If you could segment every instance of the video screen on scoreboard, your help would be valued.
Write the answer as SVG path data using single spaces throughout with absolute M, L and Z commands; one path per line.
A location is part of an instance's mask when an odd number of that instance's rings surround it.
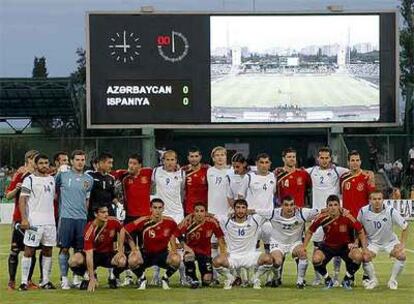
M 285 16 L 210 16 L 211 122 L 218 123 L 336 122 L 379 122 L 380 116 L 380 15 L 315 15 Z

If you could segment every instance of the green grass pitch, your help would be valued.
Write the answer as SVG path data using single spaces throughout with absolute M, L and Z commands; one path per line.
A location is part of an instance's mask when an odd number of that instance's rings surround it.
M 391 270 L 392 263 L 385 253 L 381 253 L 374 261 L 375 268 L 380 281 L 380 286 L 374 290 L 370 291 L 364 290 L 361 286 L 361 269 L 357 274 L 357 286 L 351 291 L 347 291 L 341 288 L 336 288 L 329 290 L 323 290 L 319 287 L 307 287 L 303 290 L 297 290 L 295 286 L 296 267 L 292 260 L 288 257 L 284 272 L 283 286 L 276 288 L 264 288 L 260 290 L 239 287 L 226 291 L 220 287 L 192 290 L 177 285 L 177 275 L 173 276 L 172 289 L 165 291 L 157 287 L 150 287 L 144 291 L 137 290 L 133 287 L 122 288 L 115 290 L 108 289 L 106 282 L 107 273 L 106 269 L 100 269 L 98 275 L 101 279 L 101 283 L 96 293 L 88 293 L 84 291 L 76 290 L 63 291 L 59 289 L 55 290 L 47 290 L 29 291 L 24 293 L 16 291 L 8 292 L 6 288 L 8 279 L 7 266 L 7 259 L 9 251 L 10 237 L 10 225 L 0 225 L 0 263 L 1 267 L 0 280 L 0 304 L 42 304 L 97 303 L 101 304 L 142 303 L 224 303 L 228 304 L 243 303 L 304 303 L 308 304 L 337 303 L 366 303 L 375 304 L 414 303 L 414 239 L 412 235 L 409 237 L 406 268 L 399 279 L 399 289 L 395 291 L 388 290 L 386 286 Z M 58 287 L 59 279 L 57 257 L 58 250 L 54 248 L 54 258 L 52 280 Z M 311 283 L 313 276 L 313 269 L 309 266 L 306 280 Z M 38 279 L 38 268 L 35 269 L 34 280 Z M 20 280 L 20 266 L 17 279 Z
M 232 76 L 218 80 L 212 83 L 211 91 L 212 97 L 212 107 L 274 107 L 286 104 L 294 104 L 302 107 L 325 106 L 336 107 L 349 106 L 359 106 L 364 105 L 368 106 L 379 105 L 379 90 L 374 88 L 363 82 L 346 75 L 310 76 L 300 75 L 284 76 L 268 74 L 241 74 L 243 75 Z

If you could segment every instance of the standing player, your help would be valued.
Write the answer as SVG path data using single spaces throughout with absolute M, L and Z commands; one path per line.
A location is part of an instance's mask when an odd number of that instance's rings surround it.
M 208 211 L 210 214 L 221 215 L 227 215 L 229 210 L 231 207 L 228 202 L 227 198 L 228 186 L 229 188 L 228 179 L 226 178 L 229 169 L 227 165 L 227 152 L 225 148 L 221 146 L 217 146 L 212 149 L 211 153 L 211 157 L 214 165 L 208 169 L 207 173 L 208 189 Z M 217 240 L 214 236 L 211 240 L 212 246 L 212 250 L 211 255 L 214 259 L 218 254 L 218 245 Z M 213 272 L 214 280 L 215 280 L 217 276 L 217 272 Z
M 260 276 L 270 270 L 272 266 L 272 259 L 270 255 L 256 250 L 256 245 L 260 232 L 260 228 L 266 220 L 262 217 L 257 215 L 248 215 L 248 205 L 246 200 L 239 199 L 234 202 L 234 215 L 230 217 L 226 216 L 216 216 L 224 233 L 229 252 L 229 256 L 219 255 L 213 260 L 213 264 L 217 271 L 225 276 L 226 280 L 224 284 L 224 289 L 231 289 L 235 277 L 230 273 L 230 269 L 245 268 L 250 268 L 257 265 L 257 270 L 253 277 L 253 289 L 261 289 L 261 285 Z
M 15 198 L 15 203 L 12 221 L 13 227 L 12 237 L 11 241 L 10 254 L 8 260 L 9 279 L 8 286 L 9 290 L 15 290 L 15 282 L 18 263 L 18 255 L 20 251 L 24 251 L 24 245 L 23 240 L 24 232 L 22 232 L 18 226 L 21 222 L 21 217 L 19 205 L 19 201 L 22 185 L 24 178 L 30 175 L 34 170 L 34 158 L 39 152 L 35 150 L 28 150 L 25 155 L 25 164 L 13 177 L 11 182 L 6 191 L 6 198 L 9 199 Z M 36 258 L 33 254 L 31 267 L 28 276 L 28 289 L 35 289 L 38 287 L 31 280 L 35 264 Z
M 383 194 L 379 191 L 375 191 L 370 194 L 370 205 L 362 208 L 359 212 L 358 219 L 363 225 L 367 235 L 368 243 L 368 251 L 364 257 L 363 268 L 371 280 L 363 285 L 368 289 L 374 289 L 378 284 L 378 280 L 375 274 L 372 259 L 381 251 L 386 251 L 390 256 L 395 259 L 390 278 L 388 282 L 388 287 L 395 291 L 398 287 L 397 278 L 404 268 L 406 257 L 404 249 L 408 236 L 408 224 L 401 216 L 398 211 L 391 207 L 385 207 L 383 200 Z M 402 229 L 400 240 L 393 231 L 394 224 L 398 226 Z
M 322 210 L 326 205 L 326 200 L 330 194 L 340 196 L 340 177 L 349 171 L 347 168 L 340 167 L 332 164 L 331 151 L 328 147 L 321 147 L 318 151 L 318 165 L 312 167 L 305 170 L 311 175 L 312 185 L 312 208 Z M 339 287 L 339 275 L 341 260 L 339 257 L 334 257 L 334 285 Z M 316 248 L 323 239 L 323 229 L 320 227 L 313 236 L 312 239 Z M 320 276 L 315 272 L 315 279 L 312 285 L 319 285 L 321 280 Z
M 185 212 L 186 215 L 193 213 L 194 209 L 194 205 L 198 202 L 203 202 L 207 205 L 208 188 L 207 179 L 207 171 L 209 166 L 201 163 L 202 155 L 198 147 L 193 147 L 189 149 L 187 157 L 189 164 L 184 168 L 185 174 L 185 196 L 184 200 Z
M 37 247 L 42 243 L 42 270 L 43 278 L 40 286 L 44 289 L 56 289 L 49 280 L 49 275 L 52 265 L 52 252 L 53 248 L 56 244 L 56 229 L 54 215 L 53 203 L 55 192 L 55 182 L 53 177 L 48 174 L 49 170 L 49 161 L 47 156 L 43 154 L 37 154 L 34 159 L 35 165 L 35 172 L 24 179 L 21 190 L 19 206 L 22 219 L 20 227 L 25 230 L 24 242 L 25 246 L 25 250 L 22 259 L 22 282 L 19 289 L 25 292 L 28 288 L 28 279 L 31 263 L 31 258 L 34 254 Z
M 71 153 L 71 168 L 67 171 L 58 173 L 55 179 L 56 183 L 56 187 L 60 190 L 59 207 L 58 242 L 58 246 L 60 247 L 59 260 L 61 279 L 61 285 L 62 289 L 66 290 L 70 289 L 68 274 L 69 249 L 73 248 L 74 252 L 79 252 L 83 250 L 83 234 L 86 224 L 90 192 L 93 184 L 93 178 L 84 172 L 86 157 L 85 151 L 76 150 Z
M 207 208 L 205 202 L 194 203 L 194 212 L 186 217 L 180 224 L 175 235 L 180 241 L 184 249 L 184 262 L 187 279 L 189 280 L 191 288 L 198 288 L 200 284 L 196 274 L 195 261 L 197 261 L 199 270 L 201 274 L 202 286 L 209 286 L 212 281 L 212 273 L 213 275 L 211 252 L 211 238 L 213 235 L 217 238 L 221 255 L 222 254 L 226 254 L 227 251 L 223 233 L 216 219 L 207 215 Z
M 371 171 L 365 171 L 361 169 L 361 160 L 360 155 L 358 151 L 354 150 L 348 154 L 348 162 L 350 171 L 346 173 L 341 176 L 341 190 L 342 194 L 343 208 L 344 208 L 350 211 L 352 216 L 356 218 L 361 208 L 368 204 L 369 200 L 369 194 L 375 190 L 375 182 L 374 173 Z
M 239 191 L 244 177 L 249 171 L 249 167 L 245 158 L 241 153 L 235 153 L 231 159 L 232 163 L 232 169 L 228 171 L 227 177 L 229 185 L 228 188 L 227 198 L 230 206 L 233 206 L 234 201 L 239 198 Z
M 166 150 L 163 155 L 163 166 L 158 167 L 153 170 L 152 178 L 152 182 L 155 187 L 155 196 L 164 202 L 164 215 L 173 218 L 178 225 L 184 218 L 183 200 L 184 182 L 185 184 L 184 171 L 178 168 L 178 161 L 176 152 L 172 150 Z M 181 265 L 180 270 L 180 278 L 182 284 L 186 284 L 186 281 L 184 271 L 184 265 Z M 160 283 L 159 272 L 159 268 L 156 266 L 153 281 L 156 284 Z M 181 249 L 179 253 L 183 253 Z
M 114 202 L 115 206 L 118 202 L 116 198 L 115 191 L 115 182 L 114 177 L 109 174 L 111 171 L 113 164 L 113 157 L 111 154 L 104 152 L 99 155 L 98 160 L 98 170 L 93 172 L 88 173 L 94 180 L 89 202 L 88 221 L 94 220 L 94 214 L 93 210 L 100 206 L 106 206 L 108 210 L 110 216 L 115 216 L 115 212 L 112 205 Z
M 298 259 L 298 268 L 297 281 L 296 285 L 298 289 L 303 289 L 305 285 L 304 280 L 308 264 L 306 251 L 303 245 L 302 240 L 306 222 L 310 222 L 319 214 L 319 210 L 306 208 L 298 208 L 295 204 L 293 197 L 287 196 L 283 199 L 281 207 L 273 210 L 252 210 L 270 221 L 271 227 L 272 225 L 270 240 L 270 252 L 273 262 L 273 266 L 276 270 L 276 276 L 274 279 L 275 283 L 271 286 L 276 286 L 279 279 L 280 273 L 279 271 L 286 255 L 290 253 L 294 259 Z
M 277 181 L 277 204 L 281 204 L 284 197 L 289 196 L 293 197 L 296 207 L 303 208 L 306 204 L 306 200 L 307 192 L 312 186 L 312 182 L 308 172 L 302 168 L 297 168 L 297 152 L 292 148 L 286 148 L 282 153 L 282 158 L 284 166 L 275 170 L 275 173 Z
M 143 243 L 141 250 L 133 250 L 128 257 L 128 261 L 131 268 L 139 279 L 138 284 L 140 290 L 146 290 L 146 282 L 145 271 L 148 267 L 156 265 L 167 270 L 161 280 L 163 289 L 170 289 L 169 284 L 169 279 L 176 271 L 180 265 L 181 257 L 177 254 L 176 245 L 176 239 L 174 235 L 177 229 L 177 224 L 171 217 L 163 216 L 164 206 L 164 202 L 158 198 L 151 199 L 151 215 L 140 218 L 124 226 L 121 231 L 118 244 L 120 255 L 124 256 L 124 245 L 125 237 L 135 232 L 139 232 L 142 236 Z M 170 244 L 170 251 L 167 249 Z
M 248 203 L 250 208 L 255 209 L 263 209 L 272 210 L 274 206 L 274 194 L 276 191 L 276 179 L 273 173 L 269 171 L 271 164 L 270 157 L 266 153 L 262 153 L 257 156 L 256 161 L 257 171 L 247 173 L 244 177 L 241 185 L 238 192 L 238 197 L 246 199 Z
M 90 292 L 94 292 L 98 285 L 95 271 L 97 267 L 114 268 L 115 277 L 119 277 L 119 274 L 126 265 L 126 259 L 122 254 L 117 254 L 114 250 L 114 244 L 122 227 L 121 223 L 114 217 L 109 216 L 107 206 L 99 206 L 94 211 L 95 219 L 87 224 L 83 235 L 84 245 L 84 252 L 76 252 L 71 258 L 70 264 L 73 271 L 79 273 L 83 273 L 87 271 L 89 279 L 82 282 L 81 289 L 86 289 Z M 116 280 L 111 278 L 108 282 L 109 287 L 113 289 L 117 288 Z
M 69 155 L 67 152 L 63 151 L 58 151 L 60 152 L 55 153 L 53 157 L 53 168 L 51 164 L 50 168 L 51 170 L 51 175 L 55 175 L 60 170 L 61 166 L 64 171 L 67 169 L 64 167 L 69 165 Z
M 303 246 L 306 248 L 310 241 L 313 233 L 321 226 L 324 231 L 324 238 L 315 251 L 312 259 L 314 268 L 325 280 L 325 284 L 328 289 L 334 287 L 334 283 L 327 271 L 326 267 L 332 258 L 337 256 L 342 258 L 346 265 L 346 273 L 342 282 L 342 286 L 346 289 L 352 289 L 351 285 L 354 279 L 355 272 L 359 269 L 363 256 L 366 250 L 366 238 L 361 224 L 354 218 L 350 214 L 346 215 L 342 214 L 339 197 L 335 195 L 330 195 L 327 199 L 327 212 L 321 214 L 311 225 L 306 233 Z M 363 249 L 363 253 L 358 246 L 358 240 L 353 239 L 356 232 Z
M 142 157 L 137 154 L 131 154 L 128 159 L 128 169 L 121 178 L 123 197 L 123 203 L 125 210 L 125 217 L 124 224 L 127 224 L 139 218 L 150 214 L 150 204 L 151 184 L 152 168 L 143 167 Z M 127 269 L 125 280 L 122 285 L 124 286 L 132 284 L 132 272 Z M 131 235 L 137 244 L 141 244 L 143 242 L 137 239 L 139 235 Z M 129 253 L 130 248 L 126 251 Z

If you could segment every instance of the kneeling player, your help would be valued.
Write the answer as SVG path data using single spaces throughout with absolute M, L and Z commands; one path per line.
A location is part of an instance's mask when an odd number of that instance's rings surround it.
M 213 260 L 213 264 L 218 272 L 226 276 L 224 289 L 231 289 L 234 280 L 234 276 L 230 274 L 230 269 L 258 267 L 253 277 L 253 289 L 261 289 L 261 285 L 260 276 L 270 270 L 272 266 L 272 259 L 270 255 L 256 250 L 256 244 L 260 233 L 261 227 L 266 220 L 262 217 L 257 215 L 248 215 L 248 205 L 246 200 L 242 199 L 237 199 L 234 203 L 234 214 L 230 217 L 221 217 L 215 216 L 219 219 L 220 225 L 225 234 L 227 244 L 229 248 L 229 253 L 228 257 L 224 255 L 219 255 Z
M 370 278 L 370 280 L 364 284 L 366 289 L 373 289 L 379 284 L 373 268 L 372 260 L 379 251 L 386 251 L 392 257 L 396 259 L 393 266 L 391 276 L 388 282 L 388 287 L 395 291 L 398 287 L 397 278 L 404 268 L 406 257 L 404 249 L 408 234 L 408 224 L 401 216 L 398 211 L 391 207 L 386 207 L 383 202 L 383 194 L 379 191 L 375 191 L 370 194 L 370 204 L 362 208 L 358 215 L 358 219 L 363 225 L 367 235 L 368 243 L 368 250 L 364 257 L 363 268 Z M 393 230 L 394 223 L 403 230 L 399 241 Z
M 73 254 L 69 261 L 69 265 L 74 273 L 78 275 L 83 275 L 87 271 L 89 279 L 82 282 L 81 289 L 86 289 L 91 292 L 95 291 L 98 284 L 95 274 L 96 267 L 113 268 L 115 277 L 118 278 L 123 269 L 126 265 L 126 258 L 114 251 L 114 243 L 122 227 L 121 223 L 114 217 L 109 216 L 108 211 L 108 207 L 102 206 L 94 209 L 95 219 L 86 225 L 84 233 L 84 251 Z M 117 284 L 116 279 L 109 279 L 108 284 L 110 288 L 117 288 Z
M 305 288 L 304 279 L 306 272 L 308 263 L 306 251 L 302 243 L 303 232 L 305 229 L 305 223 L 313 220 L 320 212 L 316 209 L 302 208 L 300 209 L 296 207 L 292 196 L 285 196 L 282 201 L 281 208 L 277 208 L 273 210 L 253 210 L 258 214 L 269 220 L 271 225 L 270 236 L 270 254 L 272 258 L 276 276 L 274 279 L 276 284 L 280 276 L 280 269 L 283 263 L 285 257 L 289 252 L 295 260 L 296 259 L 298 264 L 297 287 L 301 289 Z M 279 286 L 275 284 L 274 286 Z
M 357 241 L 353 239 L 354 230 L 358 233 L 358 237 L 362 245 L 364 251 L 366 251 L 366 238 L 361 224 L 357 221 L 349 214 L 343 216 L 340 204 L 339 197 L 335 195 L 330 195 L 327 199 L 327 207 L 328 211 L 321 214 L 310 226 L 305 236 L 304 243 L 304 247 L 306 248 L 314 232 L 321 226 L 324 232 L 324 238 L 319 247 L 314 251 L 313 258 L 313 264 L 315 269 L 325 280 L 325 284 L 328 289 L 334 287 L 334 282 L 328 274 L 326 266 L 333 257 L 338 256 L 342 258 L 346 264 L 346 274 L 342 282 L 342 286 L 347 289 L 351 289 L 352 282 L 354 279 L 354 274 L 359 268 L 362 261 L 362 254 Z
M 146 269 L 152 266 L 157 266 L 166 269 L 166 273 L 161 279 L 163 289 L 170 289 L 169 284 L 169 278 L 175 273 L 179 266 L 181 261 L 181 257 L 177 253 L 175 232 L 176 234 L 177 225 L 173 219 L 162 215 L 164 208 L 164 202 L 158 198 L 154 198 L 151 202 L 151 215 L 140 218 L 124 226 L 121 231 L 118 244 L 120 253 L 124 258 L 124 243 L 126 235 L 136 232 L 141 233 L 143 242 L 141 250 L 134 246 L 128 257 L 128 262 L 129 266 L 138 278 L 138 289 L 142 290 L 146 289 L 147 280 L 144 273 Z M 167 249 L 170 244 L 170 251 Z
M 186 217 L 180 224 L 178 229 L 176 235 L 184 249 L 184 261 L 186 276 L 192 288 L 196 288 L 199 287 L 199 282 L 196 274 L 195 261 L 197 261 L 202 280 L 203 286 L 209 286 L 212 280 L 213 271 L 212 267 L 211 248 L 211 239 L 213 235 L 217 238 L 220 251 L 221 254 L 225 255 L 227 251 L 223 233 L 216 219 L 207 215 L 207 209 L 204 203 L 199 202 L 194 204 L 194 212 Z

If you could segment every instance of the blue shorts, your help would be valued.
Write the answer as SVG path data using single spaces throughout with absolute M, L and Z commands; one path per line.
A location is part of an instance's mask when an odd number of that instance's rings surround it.
M 84 229 L 87 223 L 86 219 L 78 219 L 64 218 L 60 218 L 58 228 L 58 246 L 62 248 L 73 248 L 78 251 L 83 249 L 84 241 L 83 237 Z

